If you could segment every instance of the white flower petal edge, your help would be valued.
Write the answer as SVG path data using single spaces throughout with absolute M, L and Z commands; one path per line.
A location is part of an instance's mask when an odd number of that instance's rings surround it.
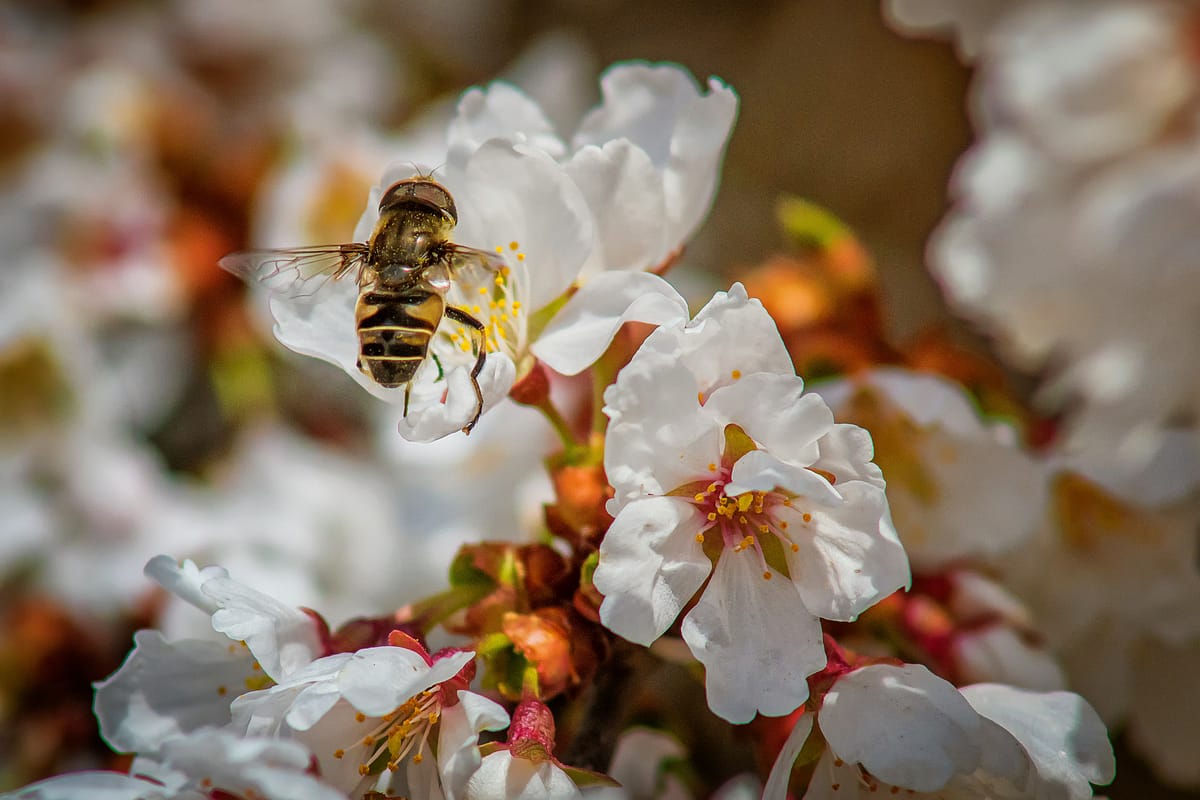
M 687 302 L 669 283 L 654 274 L 635 272 L 600 273 L 585 284 L 552 319 L 532 347 L 533 353 L 549 367 L 564 375 L 578 374 L 595 362 L 607 349 L 620 327 L 627 322 L 641 322 L 656 325 L 665 325 L 688 320 Z
M 562 769 L 549 760 L 538 763 L 514 756 L 506 749 L 491 754 L 483 758 L 480 766 L 470 778 L 464 794 L 467 800 L 571 800 L 582 797 L 580 790 Z
M 960 689 L 962 695 L 979 714 L 999 724 L 1021 744 L 1035 764 L 1040 782 L 1056 788 L 1061 797 L 1074 798 L 1092 798 L 1091 784 L 1105 785 L 1115 778 L 1115 758 L 1105 727 L 1095 710 L 1082 697 L 1070 692 L 1037 693 L 999 684 L 977 684 Z
M 297 742 L 241 738 L 227 731 L 204 729 L 162 742 L 160 759 L 137 758 L 131 768 L 132 775 L 98 771 L 71 773 L 46 780 L 4 797 L 13 800 L 72 800 L 76 798 L 103 800 L 196 800 L 216 792 L 235 797 L 260 797 L 266 800 L 345 800 L 345 795 L 310 774 L 311 756 L 307 749 Z
M 711 580 L 697 604 L 682 621 L 682 636 L 696 658 L 705 666 L 707 704 L 715 714 L 733 723 L 751 722 L 757 712 L 769 716 L 784 716 L 803 704 L 809 693 L 806 677 L 820 670 L 826 663 L 819 621 L 802 608 L 795 584 L 783 579 L 764 580 L 759 564 L 751 552 L 724 553 L 718 561 Z
M 1068 692 L 1035 693 L 996 684 L 984 684 L 958 689 L 919 665 L 871 665 L 841 675 L 827 692 L 815 719 L 826 743 L 804 799 L 809 800 L 875 796 L 905 790 L 930 798 L 1029 797 L 1086 800 L 1094 795 L 1090 783 L 1108 783 L 1115 774 L 1111 746 L 1098 716 L 1082 698 Z M 813 721 L 807 713 L 797 723 L 772 768 L 763 800 L 783 800 L 794 763 L 811 731 Z
M 601 146 L 609 141 L 625 138 L 643 150 L 662 173 L 669 240 L 680 243 L 691 237 L 711 206 L 726 145 L 737 114 L 737 95 L 719 79 L 709 78 L 706 94 L 687 71 L 673 64 L 628 63 L 615 65 L 601 76 L 602 103 L 585 117 L 572 142 L 576 150 L 590 144 Z

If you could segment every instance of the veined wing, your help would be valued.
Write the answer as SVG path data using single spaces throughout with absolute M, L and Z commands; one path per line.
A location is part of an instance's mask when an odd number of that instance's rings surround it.
M 343 244 L 290 249 L 275 249 L 244 251 L 227 255 L 218 262 L 222 268 L 240 277 L 248 283 L 264 286 L 275 296 L 297 303 L 311 303 L 319 299 L 320 291 L 331 283 L 352 273 L 357 283 L 369 249 L 368 245 L 363 243 Z
M 494 290 L 497 275 L 506 268 L 506 263 L 502 257 L 494 253 L 457 244 L 453 244 L 447 260 L 453 281 L 469 292 L 482 287 L 488 289 L 489 294 Z

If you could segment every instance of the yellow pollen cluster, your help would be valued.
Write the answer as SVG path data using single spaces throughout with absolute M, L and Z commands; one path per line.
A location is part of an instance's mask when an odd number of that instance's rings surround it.
M 356 741 L 353 747 L 376 748 L 370 755 L 359 762 L 357 766 L 358 774 L 365 776 L 372 773 L 374 766 L 386 752 L 387 758 L 383 765 L 392 772 L 398 770 L 402 761 L 409 756 L 415 764 L 424 760 L 424 751 L 433 727 L 440 718 L 440 699 L 436 690 L 428 690 L 413 697 L 390 713 L 374 721 L 376 724 Z M 333 751 L 334 758 L 343 759 L 347 749 L 339 748 Z M 359 712 L 355 717 L 356 723 L 366 723 L 368 718 Z

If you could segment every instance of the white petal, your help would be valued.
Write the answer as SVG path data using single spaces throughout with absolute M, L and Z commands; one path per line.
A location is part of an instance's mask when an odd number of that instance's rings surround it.
M 605 352 L 623 323 L 633 321 L 660 325 L 678 323 L 688 320 L 687 303 L 672 286 L 660 277 L 647 273 L 616 272 L 599 274 L 587 282 L 552 319 L 532 347 L 532 352 L 548 366 L 563 375 L 574 375 L 589 367 Z
M 531 99 L 516 87 L 504 82 L 495 82 L 484 88 L 473 88 L 464 93 L 459 101 L 456 113 L 450 124 L 448 136 L 449 148 L 448 161 L 465 162 L 484 142 L 494 138 L 508 139 L 513 142 L 526 142 L 543 150 L 555 158 L 565 155 L 565 145 L 555 132 L 552 125 L 536 102 Z
M 832 751 L 845 761 L 860 764 L 871 774 L 888 783 L 917 791 L 931 792 L 943 787 L 956 775 L 973 773 L 983 756 L 977 740 L 982 726 L 979 716 L 953 686 L 919 665 L 894 666 L 881 665 L 860 668 L 839 679 L 826 695 L 817 721 Z
M 481 759 L 477 746 L 479 732 L 501 730 L 509 725 L 509 715 L 501 705 L 481 695 L 461 689 L 457 694 L 460 702 L 442 710 L 438 739 L 438 768 L 447 800 L 455 800 L 462 795 L 468 779 L 479 766 Z
M 1042 789 L 1038 796 L 1080 800 L 1094 796 L 1090 783 L 1105 784 L 1111 782 L 1115 774 L 1115 760 L 1104 724 L 1086 700 L 1071 692 L 1036 693 L 999 684 L 978 684 L 961 689 L 962 695 L 978 713 L 1000 725 L 1019 741 L 1035 764 Z
M 595 245 L 581 272 L 586 276 L 594 276 L 607 270 L 648 270 L 661 264 L 670 254 L 668 246 L 678 246 L 678 240 L 669 244 L 663 183 L 662 178 L 645 152 L 624 138 L 604 143 L 602 147 L 589 145 L 576 152 L 565 167 L 587 200 L 595 221 Z
M 605 467 L 608 478 L 616 493 L 614 500 L 617 507 L 633 498 L 650 494 L 665 494 L 688 482 L 700 480 L 714 473 L 708 466 L 720 463 L 723 434 L 719 422 L 699 406 L 691 373 L 683 364 L 653 358 L 636 358 L 619 373 L 617 382 L 605 391 L 605 413 L 611 418 L 605 441 Z
M 571 800 L 582 797 L 579 789 L 561 769 L 548 761 L 536 764 L 526 759 L 513 757 L 508 750 L 501 750 L 484 758 L 480 767 L 469 780 L 465 795 L 468 800 Z
M 877 465 L 872 462 L 874 455 L 874 446 L 869 432 L 856 425 L 840 423 L 835 425 L 818 443 L 820 456 L 812 466 L 834 475 L 839 483 L 854 480 L 865 481 L 881 488 L 886 485 L 881 471 Z
M 682 330 L 671 326 L 661 327 L 649 336 L 638 352 L 649 356 L 654 354 L 682 363 L 694 376 L 698 389 L 707 395 L 717 388 L 735 382 L 734 373 L 748 375 L 757 372 L 770 372 L 793 375 L 791 360 L 774 321 L 757 300 L 749 298 L 741 284 L 735 283 L 728 292 L 717 292 L 705 307 Z
M 410 400 L 409 414 L 398 422 L 398 431 L 405 440 L 416 442 L 431 442 L 460 431 L 470 420 L 478 406 L 468 367 L 456 367 L 447 374 L 444 382 L 433 380 L 433 369 L 428 361 L 417 376 Z M 504 353 L 489 353 L 477 379 L 483 396 L 483 414 L 505 398 L 516 378 L 516 366 Z
M 369 716 L 379 717 L 389 713 L 415 695 L 456 675 L 475 655 L 470 651 L 457 652 L 436 660 L 431 667 L 420 654 L 404 648 L 389 646 L 380 646 L 357 651 L 339 673 L 337 684 L 342 696 L 356 708 Z
M 811 517 L 807 522 L 798 509 L 779 509 L 778 516 L 789 523 L 788 533 L 799 548 L 795 553 L 785 547 L 790 572 L 809 611 L 825 619 L 852 621 L 864 610 L 893 592 L 909 585 L 911 578 L 907 557 L 890 524 L 883 490 L 862 482 L 854 481 L 838 487 L 844 499 L 842 504 L 833 506 L 807 505 L 802 510 Z
M 217 565 L 199 569 L 190 559 L 179 562 L 167 555 L 160 555 L 151 559 L 144 568 L 145 575 L 190 604 L 210 614 L 217 610 L 217 604 L 200 590 L 204 582 L 215 577 L 227 577 L 227 571 Z
M 836 507 L 843 504 L 843 497 L 826 479 L 801 466 L 781 460 L 765 450 L 753 450 L 743 456 L 734 464 L 729 481 L 725 488 L 726 495 L 735 496 L 751 491 L 772 491 L 777 488 L 789 491 L 806 501 L 823 505 Z
M 737 111 L 737 96 L 716 78 L 708 80 L 708 94 L 703 94 L 690 74 L 674 65 L 620 64 L 608 70 L 601 78 L 602 105 L 585 117 L 573 141 L 576 148 L 620 138 L 628 139 L 644 151 L 662 171 L 672 240 L 681 243 L 691 236 L 710 209 L 725 148 Z
M 961 682 L 1000 681 L 1020 688 L 1041 691 L 1051 691 L 1066 688 L 1066 675 L 1049 651 L 1029 644 L 1015 629 L 1004 625 L 991 625 L 981 630 L 973 631 L 958 637 L 954 651 Z
M 807 677 L 824 667 L 826 660 L 819 621 L 804 610 L 794 585 L 777 574 L 768 581 L 753 550 L 736 553 L 726 550 L 721 556 L 710 581 L 696 606 L 684 617 L 682 636 L 706 670 L 706 696 L 712 712 L 733 723 L 749 722 L 757 712 L 771 717 L 791 713 L 809 697 Z
M 456 242 L 490 251 L 499 246 L 508 249 L 511 242 L 517 242 L 528 276 L 528 287 L 518 287 L 530 312 L 535 312 L 560 296 L 575 280 L 592 246 L 593 226 L 585 198 L 559 164 L 542 150 L 492 139 L 472 154 L 460 179 L 448 178 L 448 188 L 452 191 L 459 206 L 460 223 L 454 237 Z
M 7 800 L 158 800 L 169 797 L 159 785 L 123 774 L 109 771 L 83 771 L 65 774 L 43 780 L 1 797 Z
M 96 686 L 94 708 L 102 735 L 111 747 L 121 752 L 155 752 L 165 739 L 207 726 L 221 727 L 230 723 L 230 702 L 243 691 L 247 680 L 254 676 L 252 656 L 243 647 L 204 641 L 167 642 L 157 630 L 141 630 L 134 635 L 135 646 L 120 669 Z
M 651 497 L 633 501 L 619 512 L 601 543 L 598 565 L 593 575 L 594 586 L 605 596 L 599 611 L 602 624 L 628 640 L 647 646 L 664 633 L 700 587 L 712 567 L 695 537 L 707 523 L 702 513 L 686 500 L 672 497 Z
M 706 401 L 706 408 L 730 422 L 738 424 L 760 446 L 782 460 L 803 466 L 812 465 L 820 455 L 818 440 L 830 432 L 834 424 L 833 414 L 821 396 L 811 393 L 805 394 L 803 380 L 793 374 L 755 373 L 740 377 L 732 383 L 715 390 Z
M 804 713 L 797 721 L 776 758 L 771 770 L 762 794 L 762 800 L 785 800 L 792 769 L 811 732 L 814 716 L 810 713 Z
M 244 641 L 267 675 L 277 682 L 322 654 L 323 650 L 314 619 L 302 611 L 230 578 L 223 577 L 209 580 L 202 587 L 202 592 L 220 606 L 213 614 L 213 629 L 236 641 Z

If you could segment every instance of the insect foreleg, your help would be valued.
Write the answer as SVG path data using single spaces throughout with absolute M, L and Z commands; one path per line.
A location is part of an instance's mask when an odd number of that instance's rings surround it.
M 484 346 L 484 324 L 463 310 L 452 306 L 446 306 L 445 315 L 451 319 L 466 326 L 470 332 L 473 340 L 473 348 L 476 354 L 476 361 L 470 374 L 470 378 L 477 398 L 477 403 L 474 415 L 463 429 L 464 433 L 469 434 L 477 422 L 482 412 L 483 404 L 483 396 L 477 379 L 482 370 L 486 354 Z

